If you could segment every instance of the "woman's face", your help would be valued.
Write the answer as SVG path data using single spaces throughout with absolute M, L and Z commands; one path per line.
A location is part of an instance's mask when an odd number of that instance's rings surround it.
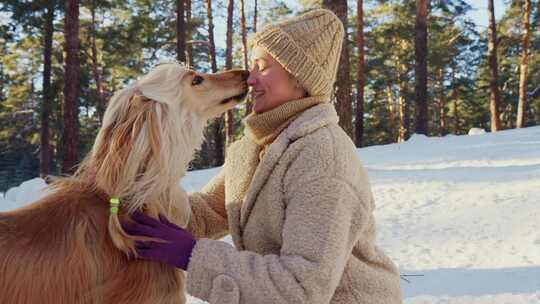
M 305 90 L 297 83 L 292 75 L 288 72 L 261 47 L 257 46 L 253 49 L 252 56 L 252 66 L 249 77 L 247 81 L 248 85 L 252 87 L 251 93 L 254 102 L 253 109 L 254 113 L 262 113 L 270 110 L 286 102 L 304 97 L 306 94 Z

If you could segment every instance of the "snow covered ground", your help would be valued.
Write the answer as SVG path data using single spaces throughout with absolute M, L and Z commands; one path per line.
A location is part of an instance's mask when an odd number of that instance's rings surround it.
M 439 303 L 503 304 L 540 303 L 540 126 L 525 129 L 466 136 L 447 136 L 443 138 L 430 138 L 415 136 L 405 143 L 359 149 L 358 154 L 368 169 L 377 205 L 376 213 L 379 245 L 399 266 L 406 280 L 402 280 L 402 290 L 406 304 Z M 37 179 L 5 192 L 5 198 L 0 197 L 0 211 L 23 205 L 39 196 L 43 183 Z M 196 191 L 218 172 L 219 168 L 192 172 L 181 182 L 188 191 Z M 190 304 L 203 303 L 191 297 Z

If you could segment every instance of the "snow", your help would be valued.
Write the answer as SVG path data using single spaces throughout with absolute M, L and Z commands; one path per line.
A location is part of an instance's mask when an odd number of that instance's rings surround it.
M 46 194 L 46 188 L 47 186 L 44 180 L 40 178 L 35 178 L 24 182 L 17 187 L 10 188 L 4 195 L 0 195 L 0 212 L 5 211 L 21 206 L 25 205 L 34 201 Z
M 396 262 L 405 280 L 401 280 L 405 304 L 436 303 L 470 303 L 475 304 L 540 303 L 540 126 L 488 134 L 477 129 L 464 136 L 449 135 L 442 138 L 430 138 L 416 134 L 404 143 L 358 149 L 358 155 L 368 170 L 377 206 L 375 213 L 378 230 L 378 245 Z M 0 211 L 21 206 L 42 195 L 43 183 L 33 180 L 0 196 Z M 187 191 L 197 191 L 219 172 L 220 168 L 189 172 L 181 183 Z M 189 304 L 204 302 L 190 297 Z M 228 236 L 225 241 L 231 242 Z
M 484 129 L 480 128 L 471 128 L 468 133 L 468 135 L 479 135 L 484 134 L 486 133 Z
M 8 200 L 2 196 L 0 196 L 0 212 L 10 210 L 15 208 L 18 206 L 15 202 Z

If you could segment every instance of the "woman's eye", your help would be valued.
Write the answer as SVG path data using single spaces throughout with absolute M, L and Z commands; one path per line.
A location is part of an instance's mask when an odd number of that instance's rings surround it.
M 204 78 L 200 76 L 196 75 L 193 79 L 192 81 L 192 85 L 194 86 L 196 85 L 200 85 L 204 80 Z
M 255 64 L 251 67 L 251 71 L 255 71 L 255 70 L 259 72 L 264 70 L 266 67 L 266 66 L 259 64 L 255 63 L 257 64 Z

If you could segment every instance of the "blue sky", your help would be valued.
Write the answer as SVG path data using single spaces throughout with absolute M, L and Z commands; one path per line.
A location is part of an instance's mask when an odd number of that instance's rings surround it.
M 467 2 L 471 5 L 473 9 L 468 14 L 475 23 L 481 27 L 486 27 L 488 22 L 487 5 L 487 0 L 469 0 L 465 2 Z M 496 19 L 499 20 L 503 14 L 507 6 L 504 2 L 504 0 L 495 0 L 495 7 Z M 216 31 L 217 37 L 224 37 L 225 31 L 224 22 L 220 22 L 219 18 L 216 22 Z M 292 8 L 298 7 L 298 1 L 286 0 L 285 2 Z M 0 24 L 6 23 L 10 19 L 6 18 L 5 19 L 6 15 L 1 14 L 0 17 Z M 217 45 L 221 45 L 221 41 L 219 41 Z M 250 1 L 246 1 L 251 5 Z
M 484 27 L 488 24 L 487 5 L 487 0 L 469 0 L 468 2 L 473 8 L 469 13 L 469 15 L 479 26 Z M 504 0 L 495 0 L 495 6 L 496 20 L 500 19 L 505 10 L 507 6 L 504 2 Z M 284 1 L 291 6 L 289 7 L 296 7 L 298 2 L 299 1 L 288 0 Z M 10 19 L 6 18 L 5 19 L 6 15 L 1 14 L 0 17 L 0 24 L 6 23 Z M 221 22 L 217 22 L 216 30 L 221 31 L 223 27 Z
M 487 4 L 487 0 L 469 0 L 468 3 L 474 8 L 468 14 L 475 23 L 480 26 L 486 27 L 488 23 Z M 502 16 L 507 7 L 503 0 L 496 0 L 494 1 L 496 20 L 499 20 Z
M 488 26 L 487 0 L 466 0 L 466 2 L 471 5 L 472 9 L 468 14 L 478 27 L 480 32 Z M 225 43 L 226 23 L 224 19 L 217 17 L 215 22 L 216 40 L 216 45 L 220 48 L 225 48 Z M 494 0 L 496 20 L 500 19 L 504 13 L 508 5 L 504 4 L 504 0 Z M 283 1 L 292 9 L 298 8 L 300 6 L 298 1 L 290 0 Z M 349 6 L 353 5 L 356 1 L 349 0 Z M 253 1 L 246 1 L 248 6 Z M 364 0 L 364 3 L 369 3 L 368 0 Z M 251 6 L 246 9 L 251 10 Z M 257 27 L 260 28 L 261 24 Z
M 478 25 L 480 31 L 484 30 L 488 23 L 487 0 L 465 0 L 472 6 L 472 10 L 468 14 L 473 21 Z M 216 44 L 218 48 L 225 48 L 225 36 L 226 28 L 225 13 L 221 12 L 215 16 L 215 24 Z M 499 20 L 502 16 L 508 5 L 504 4 L 504 0 L 495 0 L 495 9 L 496 19 Z M 294 10 L 300 6 L 298 1 L 290 0 L 285 0 L 288 6 Z M 6 18 L 6 15 L 0 15 L 0 24 L 9 22 L 9 18 Z M 249 11 L 252 9 L 252 1 L 246 1 L 246 10 Z M 349 4 L 354 7 L 354 0 L 349 0 Z M 259 3 L 271 1 L 259 1 Z M 259 23 L 258 28 L 260 28 L 262 24 Z M 364 3 L 369 3 L 368 0 Z M 238 15 L 237 11 L 234 12 Z

